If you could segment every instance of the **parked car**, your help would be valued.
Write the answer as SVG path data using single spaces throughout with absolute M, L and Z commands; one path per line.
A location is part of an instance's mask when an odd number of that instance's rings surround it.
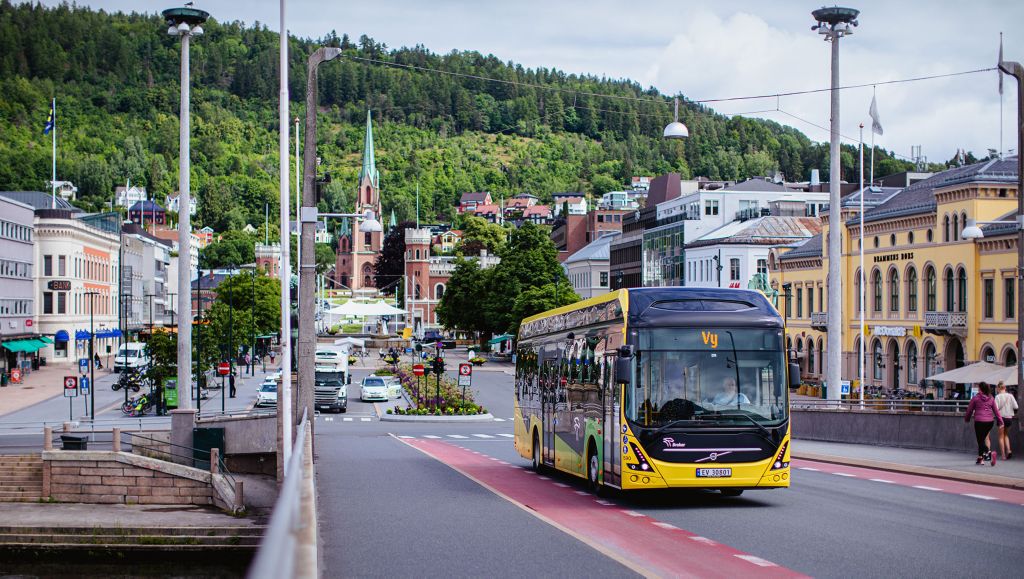
M 277 385 L 276 381 L 268 381 L 261 384 L 259 390 L 255 407 L 277 407 Z
M 125 369 L 136 369 L 140 370 L 149 366 L 150 360 L 146 344 L 139 342 L 128 342 L 121 345 L 114 358 L 114 371 L 119 372 Z
M 389 391 L 388 384 L 383 377 L 371 376 L 367 376 L 361 381 L 360 400 L 365 401 L 389 401 Z

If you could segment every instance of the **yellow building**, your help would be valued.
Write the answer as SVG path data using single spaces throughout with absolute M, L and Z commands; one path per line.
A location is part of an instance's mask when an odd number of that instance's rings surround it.
M 1017 158 L 1011 157 L 945 170 L 901 189 L 870 190 L 865 194 L 864 241 L 866 331 L 865 382 L 868 386 L 924 391 L 940 399 L 962 391 L 962 386 L 925 381 L 926 377 L 981 360 L 1011 366 L 1018 360 L 1017 336 L 1017 238 L 1015 218 L 1017 206 Z M 774 249 L 769 259 L 771 285 L 780 291 L 780 305 L 788 319 L 787 339 L 807 381 L 820 383 L 825 378 L 828 256 L 829 215 L 824 216 L 822 234 L 799 246 Z M 858 192 L 845 198 L 841 208 L 843 227 L 843 380 L 858 380 L 858 353 L 860 345 L 860 255 L 861 223 Z M 984 238 L 964 241 L 961 235 L 968 219 L 1006 222 L 982 228 Z M 789 299 L 785 298 L 784 284 L 790 284 Z

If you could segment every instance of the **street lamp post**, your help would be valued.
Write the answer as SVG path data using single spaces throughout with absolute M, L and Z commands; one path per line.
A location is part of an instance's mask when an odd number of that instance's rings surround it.
M 89 297 L 90 332 L 89 339 L 89 351 L 88 349 L 90 376 L 90 410 L 89 415 L 94 423 L 96 419 L 95 412 L 95 391 L 96 387 L 95 380 L 95 359 L 94 342 L 95 338 L 94 323 L 94 299 L 98 292 L 87 292 L 83 294 Z
M 1018 210 L 1017 214 L 1018 230 L 1017 242 L 1018 264 L 1017 286 L 1016 290 L 1018 303 L 1017 312 L 1018 335 L 1017 340 L 1017 366 L 1018 404 L 1024 404 L 1024 341 L 1024 67 L 1019 62 L 1011 61 L 1001 61 L 999 65 L 1000 71 L 1012 76 L 1017 80 L 1018 92 L 1018 145 L 1017 149 L 1018 165 L 1018 185 L 1017 190 Z
M 842 300 L 843 296 L 841 244 L 841 193 L 840 189 L 841 175 L 840 150 L 839 39 L 852 33 L 852 28 L 858 25 L 859 10 L 834 6 L 821 8 L 811 13 L 817 23 L 811 28 L 824 36 L 825 41 L 831 41 L 831 107 L 830 166 L 829 229 L 827 254 L 829 262 L 828 273 L 828 294 L 827 343 L 828 354 L 827 367 L 827 399 L 839 401 L 841 392 L 842 358 Z
M 153 318 L 153 298 L 159 294 L 146 293 L 143 298 L 149 298 L 149 335 L 151 340 L 153 333 L 153 329 L 154 325 Z
M 191 278 L 190 253 L 191 239 L 190 207 L 191 203 L 190 182 L 190 140 L 189 48 L 191 36 L 203 35 L 202 25 L 208 18 L 210 13 L 190 7 L 166 9 L 162 13 L 169 26 L 167 33 L 181 38 L 179 166 L 178 229 L 179 255 L 178 280 L 180 288 L 190 287 Z M 191 329 L 191 324 L 188 332 L 179 332 L 177 344 L 177 377 L 179 388 L 191 388 L 192 364 Z M 192 318 L 190 295 L 179 291 L 178 302 L 179 318 L 190 322 Z M 191 409 L 191 396 L 179 396 L 179 409 Z

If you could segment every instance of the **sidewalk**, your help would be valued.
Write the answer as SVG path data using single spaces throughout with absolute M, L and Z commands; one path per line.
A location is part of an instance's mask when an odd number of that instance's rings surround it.
M 794 439 L 791 454 L 793 458 L 841 464 L 991 485 L 1024 489 L 1024 449 L 1017 449 L 1013 459 L 1006 461 L 999 460 L 994 468 L 987 464 L 983 466 L 976 465 L 974 454 L 940 450 L 915 449 Z
M 63 377 L 67 375 L 78 375 L 77 367 L 69 364 L 46 365 L 28 374 L 19 385 L 10 383 L 5 387 L 0 387 L 0 416 L 9 414 L 62 394 Z M 110 374 L 109 370 L 105 368 L 96 372 L 97 381 Z

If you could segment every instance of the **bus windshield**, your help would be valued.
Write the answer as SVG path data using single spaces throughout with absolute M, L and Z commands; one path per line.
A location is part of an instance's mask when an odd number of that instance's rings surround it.
M 640 425 L 657 428 L 681 421 L 693 421 L 695 425 L 728 423 L 738 425 L 755 423 L 759 426 L 775 426 L 783 423 L 787 416 L 786 370 L 781 330 L 729 328 L 659 328 L 640 331 L 637 352 L 637 381 L 626 389 L 625 410 L 628 419 Z

